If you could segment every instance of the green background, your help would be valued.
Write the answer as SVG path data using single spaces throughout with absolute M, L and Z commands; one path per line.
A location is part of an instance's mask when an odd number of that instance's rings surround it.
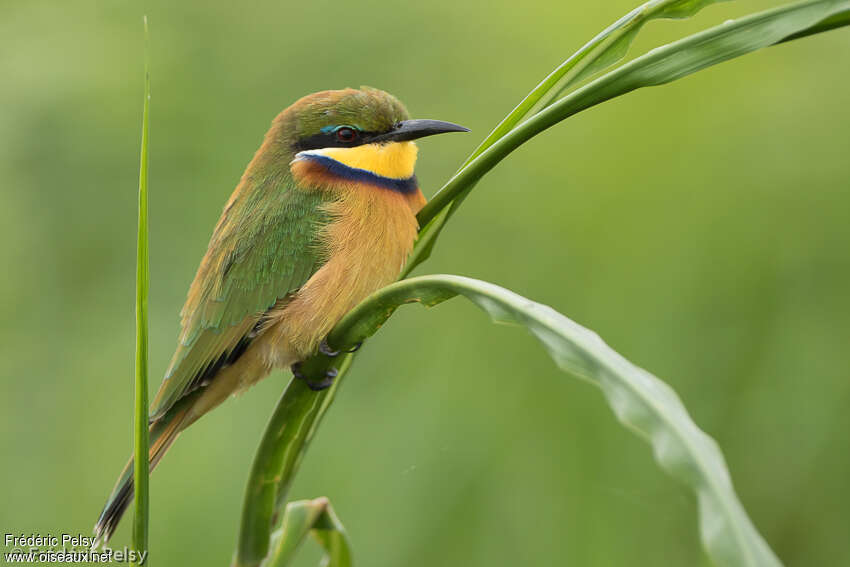
M 598 31 L 631 8 L 636 0 L 565 2 L 182 2 L 120 3 L 5 1 L 0 18 L 0 216 L 2 273 L 0 436 L 0 528 L 4 532 L 88 533 L 131 447 L 136 196 L 142 95 L 142 13 L 149 13 L 152 45 L 151 194 L 151 387 L 155 389 L 173 351 L 180 307 L 219 212 L 275 114 L 307 92 L 365 84 L 387 89 L 405 102 L 414 117 L 446 119 L 469 126 L 473 133 L 422 140 L 418 176 L 430 196 L 484 136 L 538 80 Z M 431 260 L 416 271 L 457 273 L 489 280 L 550 305 L 601 334 L 615 349 L 672 384 L 699 425 L 717 439 L 727 458 L 739 496 L 767 540 L 788 565 L 850 565 L 850 411 L 850 190 L 850 32 L 843 30 L 759 52 L 663 87 L 642 90 L 579 115 L 526 144 L 482 181 L 443 235 Z M 404 308 L 363 350 L 303 463 L 293 497 L 330 496 L 352 539 L 360 566 L 611 565 L 706 565 L 697 536 L 695 498 L 657 468 L 646 445 L 616 423 L 597 389 L 561 373 L 525 331 L 490 324 L 486 316 L 458 299 L 436 309 Z M 233 551 L 247 471 L 267 418 L 288 377 L 281 371 L 186 431 L 151 479 L 152 566 L 226 565 Z M 641 34 L 633 53 L 775 3 L 754 0 L 710 7 L 692 22 L 654 22 Z M 314 565 L 319 551 L 310 542 L 298 565 Z M 125 520 L 112 543 L 119 548 L 130 540 Z

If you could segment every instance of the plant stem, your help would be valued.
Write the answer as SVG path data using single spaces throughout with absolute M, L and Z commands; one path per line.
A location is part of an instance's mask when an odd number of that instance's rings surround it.
M 310 359 L 316 364 L 312 367 L 303 369 L 307 376 L 322 376 L 329 366 L 339 364 L 337 378 L 330 388 L 318 392 L 311 390 L 303 379 L 292 379 L 284 391 L 267 425 L 251 469 L 244 499 L 237 554 L 232 565 L 236 567 L 254 567 L 260 564 L 268 554 L 270 532 L 285 504 L 289 488 L 310 441 L 336 393 L 351 363 L 352 355 L 341 355 L 337 360 L 321 356 Z

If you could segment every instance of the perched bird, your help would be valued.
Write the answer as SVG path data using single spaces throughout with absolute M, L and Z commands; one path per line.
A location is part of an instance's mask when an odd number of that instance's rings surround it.
M 150 409 L 150 468 L 155 467 L 181 431 L 228 398 L 264 378 L 274 368 L 291 366 L 298 377 L 298 363 L 315 353 L 337 321 L 369 294 L 397 278 L 413 246 L 418 228 L 415 216 L 425 202 L 413 172 L 418 150 L 413 140 L 438 133 L 469 131 L 455 124 L 433 120 L 410 120 L 403 104 L 381 89 L 365 88 L 317 92 L 301 99 L 278 114 L 223 210 L 181 312 L 182 326 L 177 349 Z M 94 528 L 98 541 L 105 542 L 111 536 L 133 495 L 133 464 L 131 459 L 122 473 Z M 330 386 L 329 379 L 312 387 Z

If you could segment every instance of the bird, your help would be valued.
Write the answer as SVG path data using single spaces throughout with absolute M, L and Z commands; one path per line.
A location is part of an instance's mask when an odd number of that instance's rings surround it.
M 152 472 L 181 432 L 232 395 L 240 393 L 278 368 L 289 368 L 298 379 L 300 363 L 320 350 L 333 356 L 324 339 L 343 315 L 371 293 L 398 279 L 419 232 L 416 214 L 426 203 L 414 172 L 418 150 L 414 140 L 441 133 L 470 131 L 456 124 L 437 120 L 410 119 L 405 106 L 392 94 L 370 87 L 321 91 L 303 97 L 278 114 L 222 211 L 181 311 L 181 327 L 177 347 L 149 411 L 149 459 Z M 132 456 L 118 479 L 94 528 L 96 542 L 107 543 L 134 495 Z M 323 382 L 307 382 L 312 389 L 330 386 L 335 373 L 332 368 Z

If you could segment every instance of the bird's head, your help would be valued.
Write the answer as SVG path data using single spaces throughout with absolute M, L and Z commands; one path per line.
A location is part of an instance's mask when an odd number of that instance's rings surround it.
M 417 151 L 414 139 L 446 132 L 465 132 L 469 129 L 447 122 L 432 120 L 410 120 L 406 108 L 392 95 L 377 89 L 363 87 L 359 90 L 351 89 L 323 91 L 304 97 L 285 110 L 276 120 L 293 156 L 292 171 L 321 168 L 324 173 L 344 180 L 361 181 L 398 189 L 416 188 L 414 173 Z

